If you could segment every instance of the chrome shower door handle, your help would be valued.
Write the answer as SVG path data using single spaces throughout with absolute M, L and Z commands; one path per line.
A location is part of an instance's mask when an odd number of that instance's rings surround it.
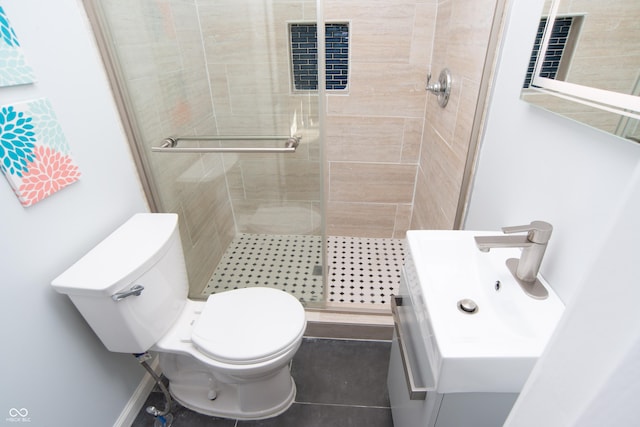
M 290 136 L 242 136 L 235 135 L 231 136 L 193 136 L 169 137 L 164 139 L 159 147 L 151 147 L 151 151 L 155 152 L 192 153 L 290 153 L 295 153 L 300 143 L 302 137 L 298 135 Z M 284 147 L 178 147 L 179 141 L 228 141 L 227 140 L 244 141 L 285 140 Z
M 119 292 L 111 296 L 112 300 L 116 301 L 116 302 L 133 295 L 138 296 L 140 296 L 144 288 L 142 285 L 136 284 L 137 285 L 133 285 L 129 290 Z

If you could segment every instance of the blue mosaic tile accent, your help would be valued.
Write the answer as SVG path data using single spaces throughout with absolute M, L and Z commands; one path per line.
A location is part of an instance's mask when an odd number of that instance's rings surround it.
M 546 51 L 541 71 L 540 76 L 552 79 L 556 78 L 561 59 L 568 40 L 574 18 L 570 16 L 568 17 L 556 17 L 552 31 L 550 41 Z M 534 44 L 523 87 L 526 88 L 530 87 L 532 80 L 535 67 L 540 51 L 544 30 L 547 24 L 547 18 L 542 18 L 538 28 Z
M 326 44 L 326 90 L 343 90 L 347 88 L 348 80 L 348 59 L 349 37 L 349 31 L 348 24 L 326 24 L 325 42 Z
M 318 90 L 317 31 L 317 24 L 290 24 L 290 35 L 294 90 Z M 349 34 L 348 23 L 325 24 L 326 68 L 326 90 L 343 90 L 347 88 L 348 82 L 348 52 Z
M 293 72 L 293 81 L 295 90 L 318 90 L 317 49 L 317 28 L 315 24 L 290 24 L 290 37 Z

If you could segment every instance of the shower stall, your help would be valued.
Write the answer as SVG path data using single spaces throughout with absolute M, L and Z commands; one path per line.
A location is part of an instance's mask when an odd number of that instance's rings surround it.
M 209 294 L 246 286 L 270 286 L 288 291 L 311 309 L 370 302 L 370 308 L 387 310 L 388 296 L 396 287 L 403 255 L 400 240 L 327 237 L 325 231 L 325 175 L 323 171 L 323 101 L 326 88 L 325 61 L 325 31 L 334 31 L 329 36 L 349 38 L 344 26 L 318 27 L 318 6 L 315 0 L 260 1 L 250 0 L 160 0 L 140 2 L 84 0 L 98 42 L 152 212 L 178 212 L 181 236 L 189 277 L 191 298 L 206 298 Z M 354 262 L 353 253 L 365 254 Z M 365 289 L 364 282 L 375 283 Z
M 506 4 L 505 0 L 454 0 L 446 3 L 417 0 L 152 0 L 137 2 L 122 0 L 83 0 L 105 66 L 151 211 L 178 213 L 189 277 L 191 298 L 204 298 L 210 293 L 244 286 L 276 286 L 292 293 L 309 308 L 389 313 L 390 296 L 397 290 L 403 256 L 402 241 L 408 229 L 461 229 L 469 197 L 484 115 Z M 449 67 L 454 77 L 449 103 L 444 109 L 425 90 L 426 75 Z
M 389 313 L 390 296 L 397 291 L 404 254 L 402 244 L 407 229 L 458 229 L 464 223 L 490 84 L 506 8 L 505 0 L 456 0 L 445 2 L 410 0 L 150 0 L 136 3 L 124 0 L 83 0 L 105 66 L 151 211 L 178 213 L 189 277 L 191 298 L 205 298 L 208 294 L 246 286 L 276 286 L 298 297 L 308 308 Z M 448 106 L 443 108 L 424 90 L 428 74 L 449 68 L 454 78 Z

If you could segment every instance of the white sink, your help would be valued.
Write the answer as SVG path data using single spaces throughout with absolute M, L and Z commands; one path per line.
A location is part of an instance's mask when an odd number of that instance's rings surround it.
M 484 235 L 499 235 L 501 232 L 461 231 L 408 231 L 407 236 L 409 252 L 405 265 L 405 272 L 410 296 L 417 313 L 436 383 L 436 390 L 441 393 L 458 392 L 520 392 L 534 364 L 541 354 L 564 310 L 564 305 L 544 280 L 538 277 L 550 294 L 545 300 L 535 299 L 525 294 L 505 265 L 507 258 L 520 258 L 520 249 L 497 248 L 484 253 L 477 249 L 473 236 Z M 478 309 L 473 315 L 458 309 L 458 301 L 468 298 L 477 304 Z M 499 281 L 499 290 L 495 289 Z

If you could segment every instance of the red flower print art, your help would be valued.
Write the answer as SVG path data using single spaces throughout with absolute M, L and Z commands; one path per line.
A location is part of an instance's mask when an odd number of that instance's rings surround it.
M 21 184 L 17 192 L 23 206 L 29 206 L 41 200 L 78 180 L 81 174 L 71 158 L 47 146 L 38 146 L 34 151 L 35 159 L 28 164 L 28 172 L 23 175 Z

